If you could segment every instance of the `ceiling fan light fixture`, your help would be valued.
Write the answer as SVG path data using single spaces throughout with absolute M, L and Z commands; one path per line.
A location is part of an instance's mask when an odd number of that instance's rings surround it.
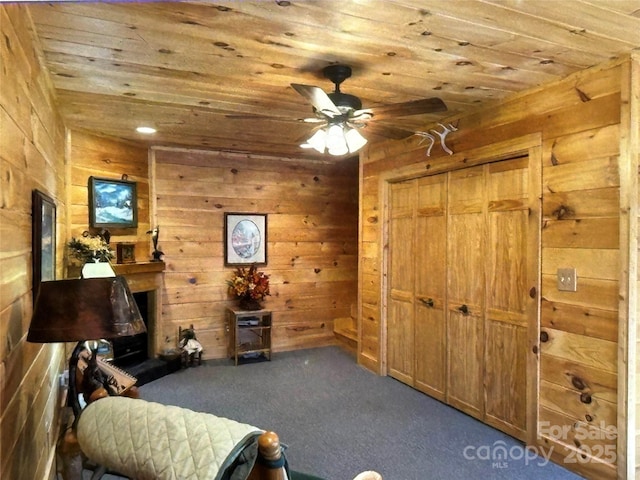
M 352 75 L 352 69 L 348 65 L 333 64 L 325 67 L 322 72 L 335 86 L 334 92 L 327 93 L 318 86 L 291 83 L 291 87 L 313 106 L 315 118 L 303 120 L 307 122 L 326 122 L 323 133 L 313 137 L 300 146 L 304 148 L 314 148 L 322 154 L 327 150 L 329 154 L 338 156 L 356 152 L 366 144 L 367 140 L 359 133 L 359 129 L 368 125 L 374 125 L 373 121 L 389 119 L 395 116 L 406 116 L 445 111 L 448 107 L 438 98 L 427 98 L 389 105 L 363 109 L 361 100 L 357 97 L 340 91 L 340 84 Z M 373 134 L 395 140 L 400 140 L 415 135 L 413 131 L 387 125 L 378 124 L 369 129 Z
M 360 99 L 354 95 L 346 94 L 339 92 L 328 93 L 328 96 L 332 101 L 337 108 L 343 113 L 359 110 L 363 107 Z
M 367 139 L 362 136 L 356 129 L 350 128 L 345 134 L 345 138 L 348 149 L 351 154 L 357 151 L 361 148 L 367 143 Z
M 365 145 L 367 141 L 356 129 L 341 123 L 335 123 L 318 130 L 304 143 L 299 146 L 302 148 L 308 149 L 312 148 L 322 154 L 326 152 L 335 156 L 341 156 L 350 153 L 354 153 Z
M 303 148 L 312 148 L 320 153 L 324 153 L 325 150 L 327 133 L 324 128 L 315 132 L 307 141 L 307 142 L 300 145 Z
M 326 147 L 329 154 L 333 155 L 338 156 L 346 154 L 349 150 L 347 144 L 344 132 L 344 124 L 333 124 L 328 127 L 327 131 L 326 142 Z

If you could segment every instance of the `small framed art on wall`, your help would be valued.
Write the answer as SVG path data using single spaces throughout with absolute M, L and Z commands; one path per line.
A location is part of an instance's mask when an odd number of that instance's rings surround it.
M 224 230 L 224 254 L 226 266 L 238 266 L 251 264 L 262 265 L 267 265 L 267 214 L 243 213 L 225 213 Z

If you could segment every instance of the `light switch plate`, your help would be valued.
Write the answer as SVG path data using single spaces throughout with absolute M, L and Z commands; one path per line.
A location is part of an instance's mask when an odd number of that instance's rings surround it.
M 566 291 L 577 292 L 577 274 L 575 268 L 558 268 L 557 271 L 557 287 L 559 291 Z

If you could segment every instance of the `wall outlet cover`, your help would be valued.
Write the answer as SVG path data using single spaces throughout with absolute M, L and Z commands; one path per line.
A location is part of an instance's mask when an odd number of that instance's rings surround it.
M 558 268 L 557 271 L 557 287 L 559 291 L 566 291 L 577 292 L 577 274 L 575 268 Z

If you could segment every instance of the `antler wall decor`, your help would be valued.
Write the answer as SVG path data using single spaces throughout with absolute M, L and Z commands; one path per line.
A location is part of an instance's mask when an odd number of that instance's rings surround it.
M 427 148 L 426 155 L 430 157 L 431 151 L 431 150 L 435 142 L 435 137 L 427 132 L 422 131 L 418 131 L 414 134 L 423 138 L 420 140 L 419 145 L 421 145 L 425 140 L 426 139 L 430 140 L 430 144 Z
M 446 125 L 439 123 L 437 124 L 444 129 L 442 132 L 434 129 L 430 129 L 428 133 L 424 131 L 418 131 L 414 134 L 424 138 L 420 142 L 421 145 L 425 138 L 431 141 L 427 149 L 426 155 L 430 156 L 433 145 L 434 147 L 436 137 L 429 132 L 432 132 L 439 137 L 441 146 L 444 151 L 450 155 L 454 152 L 446 146 L 445 140 L 448 134 L 459 129 L 456 126 L 450 123 Z

